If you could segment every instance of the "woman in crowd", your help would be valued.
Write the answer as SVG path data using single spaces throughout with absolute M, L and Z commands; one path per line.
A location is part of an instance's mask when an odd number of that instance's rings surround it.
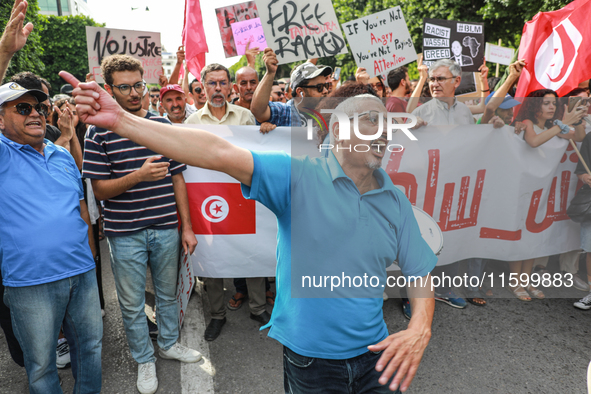
M 576 107 L 569 111 L 567 105 L 558 105 L 558 95 L 554 90 L 542 89 L 531 92 L 523 101 L 523 104 L 516 117 L 515 122 L 522 122 L 525 128 L 524 139 L 530 146 L 534 148 L 546 143 L 556 137 L 561 138 L 563 143 L 557 145 L 561 149 L 565 149 L 569 139 L 581 142 L 585 136 L 585 129 L 580 121 L 587 111 L 587 106 Z M 532 296 L 539 299 L 545 298 L 544 293 L 532 285 L 531 281 L 527 281 L 525 288 L 520 284 L 516 286 L 510 286 L 511 291 L 519 300 L 530 301 Z M 530 276 L 535 259 L 526 259 L 528 260 L 509 262 L 510 271 L 521 279 L 523 273 Z

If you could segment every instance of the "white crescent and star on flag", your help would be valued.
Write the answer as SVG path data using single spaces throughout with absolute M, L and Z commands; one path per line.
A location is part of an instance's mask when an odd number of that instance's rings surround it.
M 225 199 L 219 196 L 214 195 L 209 197 L 204 200 L 201 206 L 201 212 L 204 218 L 210 222 L 215 223 L 221 222 L 228 216 L 229 212 L 229 205 Z

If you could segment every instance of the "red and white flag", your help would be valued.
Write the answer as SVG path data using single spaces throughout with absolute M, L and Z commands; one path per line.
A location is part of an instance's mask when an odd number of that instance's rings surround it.
M 208 48 L 203 23 L 199 0 L 185 0 L 185 12 L 184 25 L 182 33 L 182 41 L 185 48 L 185 56 L 187 64 L 189 70 L 196 78 L 200 80 L 200 73 L 202 68 L 205 67 L 205 55 L 208 51 Z
M 576 88 L 580 82 L 591 78 L 591 24 L 588 19 L 591 12 L 591 0 L 576 0 L 559 10 L 550 12 L 540 12 L 530 21 L 525 24 L 519 50 L 519 59 L 523 59 L 528 63 L 521 75 L 517 86 L 516 97 L 526 97 L 530 92 L 540 89 L 551 89 L 555 91 L 561 96 Z
M 198 235 L 211 234 L 215 235 L 246 234 L 256 234 L 256 201 L 243 198 L 240 183 L 207 182 L 202 183 L 187 183 L 190 211 L 194 233 Z

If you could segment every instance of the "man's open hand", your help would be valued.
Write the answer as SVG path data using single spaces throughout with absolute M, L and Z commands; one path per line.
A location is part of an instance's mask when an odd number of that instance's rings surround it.
M 30 22 L 23 27 L 24 20 L 28 5 L 27 1 L 23 0 L 16 0 L 13 6 L 10 18 L 0 40 L 0 52 L 6 55 L 11 56 L 24 47 L 28 37 L 33 30 L 33 24 Z

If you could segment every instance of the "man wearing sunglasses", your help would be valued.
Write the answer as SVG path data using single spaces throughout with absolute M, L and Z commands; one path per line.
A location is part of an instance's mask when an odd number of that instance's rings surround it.
M 254 93 L 251 105 L 251 110 L 256 119 L 261 123 L 268 122 L 278 126 L 304 126 L 307 121 L 298 111 L 297 106 L 302 99 L 307 97 L 318 98 L 326 97 L 331 89 L 331 83 L 327 81 L 327 77 L 332 74 L 332 68 L 327 66 L 318 67 L 310 62 L 306 62 L 296 67 L 291 74 L 291 87 L 294 98 L 286 103 L 269 101 L 271 95 L 273 83 L 278 67 L 278 62 L 275 52 L 270 48 L 266 48 L 263 57 L 267 71 Z
M 196 79 L 194 79 L 189 86 L 189 91 L 193 98 L 193 104 L 196 110 L 200 110 L 206 104 L 207 100 L 206 94 L 200 81 Z
M 186 187 L 182 172 L 186 169 L 185 165 L 158 155 L 152 151 L 106 129 L 90 127 L 85 142 L 83 176 L 92 179 L 92 185 L 97 199 L 104 200 L 104 230 L 110 248 L 112 268 L 128 344 L 132 355 L 138 364 L 138 374 L 137 387 L 140 393 L 154 393 L 158 387 L 155 363 L 156 359 L 145 316 L 145 297 L 146 271 L 149 264 L 155 289 L 159 353 L 162 358 L 178 360 L 184 362 L 197 362 L 201 357 L 200 353 L 177 343 L 179 330 L 176 297 L 180 243 L 186 254 L 193 253 L 197 243 L 191 224 Z M 101 69 L 105 82 L 105 89 L 125 111 L 136 117 L 148 119 L 154 122 L 170 124 L 166 119 L 154 116 L 142 108 L 142 95 L 145 87 L 141 62 L 132 57 L 124 55 L 113 55 L 102 60 Z M 179 238 L 177 210 L 181 220 L 181 233 Z
M 287 101 L 285 94 L 284 88 L 281 88 L 278 81 L 273 81 L 273 85 L 272 87 L 270 99 L 269 101 L 286 103 Z
M 154 86 L 150 88 L 149 93 L 149 98 L 150 104 L 148 108 L 148 112 L 155 116 L 160 116 L 158 108 L 158 104 L 160 96 L 160 88 L 156 86 Z
M 76 351 L 72 353 L 71 359 L 77 392 L 101 392 L 101 356 L 102 322 L 94 260 L 92 256 L 93 238 L 88 236 L 90 222 L 79 171 L 74 160 L 67 150 L 44 139 L 46 107 L 42 102 L 48 98 L 41 90 L 28 90 L 16 83 L 10 82 L 0 87 L 0 161 L 4 164 L 0 174 L 0 210 L 3 218 L 0 222 L 1 269 L 5 288 L 3 301 L 10 309 L 12 325 L 23 352 L 30 393 L 48 393 L 61 392 L 56 366 L 56 341 L 62 324 L 67 340 Z

